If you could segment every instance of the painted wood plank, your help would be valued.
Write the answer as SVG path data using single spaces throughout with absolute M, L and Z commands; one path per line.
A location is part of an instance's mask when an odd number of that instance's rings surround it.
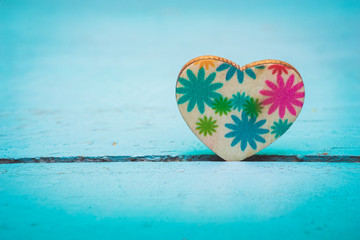
M 145 2 L 89 1 L 85 4 L 81 1 L 0 1 L 0 158 L 42 157 L 167 155 L 212 154 L 189 130 L 177 110 L 175 98 L 175 82 L 180 68 L 191 58 L 206 54 L 218 55 L 232 60 L 241 65 L 254 61 L 270 58 L 283 60 L 298 68 L 305 83 L 307 95 L 302 113 L 289 131 L 278 141 L 263 150 L 260 154 L 302 155 L 306 154 L 359 155 L 360 115 L 360 87 L 358 65 L 360 61 L 359 29 L 360 15 L 360 4 L 356 1 L 301 1 L 297 2 L 281 1 L 235 1 L 224 4 L 217 1 Z
M 0 165 L 0 239 L 190 239 L 288 239 L 334 239 L 359 239 L 360 193 L 360 165 L 356 163 L 302 163 L 216 162 L 158 163 L 124 162 L 122 163 L 106 163 L 4 164 Z

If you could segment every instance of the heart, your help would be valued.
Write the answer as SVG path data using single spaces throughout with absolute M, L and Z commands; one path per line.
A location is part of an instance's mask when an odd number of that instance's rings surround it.
M 202 56 L 193 59 L 186 63 L 179 74 L 176 86 L 176 97 L 179 110 L 185 121 L 194 134 L 208 147 L 219 156 L 225 160 L 231 161 L 242 160 L 253 155 L 268 146 L 286 132 L 296 119 L 302 108 L 305 95 L 304 85 L 301 76 L 295 68 L 286 62 L 275 60 L 265 60 L 253 62 L 242 67 L 229 60 L 214 56 Z

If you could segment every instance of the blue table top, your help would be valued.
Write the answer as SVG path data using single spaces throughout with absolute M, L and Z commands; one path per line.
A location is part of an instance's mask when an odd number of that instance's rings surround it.
M 217 1 L 146 2 L 89 1 L 85 4 L 81 1 L 1 1 L 0 9 L 0 158 L 85 156 L 211 154 L 210 150 L 200 142 L 188 128 L 178 112 L 174 95 L 176 78 L 182 66 L 193 57 L 209 54 L 225 57 L 241 65 L 264 59 L 278 59 L 289 62 L 299 70 L 305 83 L 306 91 L 305 105 L 298 119 L 284 136 L 259 154 L 301 155 L 306 154 L 359 155 L 360 113 L 360 86 L 358 66 L 360 62 L 360 9 L 358 1 L 300 1 L 296 2 L 280 1 L 235 1 L 224 3 Z
M 0 1 L 0 158 L 91 156 L 186 155 L 212 153 L 189 130 L 178 112 L 175 99 L 175 82 L 181 67 L 193 57 L 210 54 L 227 58 L 241 65 L 264 59 L 279 59 L 290 63 L 299 70 L 305 83 L 306 93 L 305 105 L 298 119 L 287 133 L 259 154 L 298 155 L 360 155 L 360 84 L 359 80 L 360 46 L 360 1 L 145 1 L 86 1 L 75 0 L 53 1 L 42 0 L 24 1 Z M 355 163 L 209 162 L 154 163 L 121 163 L 0 164 L 0 239 L 168 239 L 254 239 L 349 239 L 359 239 L 360 165 Z
M 106 163 L 4 164 L 0 165 L 0 239 L 190 239 L 290 239 L 359 239 L 360 189 L 360 163 L 300 163 L 229 162 L 131 163 Z

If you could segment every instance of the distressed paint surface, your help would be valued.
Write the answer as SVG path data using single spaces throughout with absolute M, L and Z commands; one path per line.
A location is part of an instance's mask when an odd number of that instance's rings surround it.
M 173 2 L 151 1 L 129 2 L 111 1 L 105 2 L 89 1 L 85 4 L 81 1 L 0 1 L 0 158 L 85 156 L 211 154 L 210 150 L 199 141 L 187 127 L 177 110 L 174 89 L 178 72 L 185 62 L 194 57 L 207 54 L 222 56 L 241 65 L 261 59 L 281 59 L 295 66 L 300 71 L 306 86 L 306 101 L 299 118 L 283 137 L 259 154 L 302 154 L 359 155 L 360 84 L 358 67 L 360 60 L 359 1 L 278 1 L 235 1 L 224 4 L 217 1 L 189 1 Z
M 290 163 L 222 162 L 152 163 L 129 162 L 131 163 L 106 163 L 4 164 L 0 165 L 0 239 L 168 239 L 286 239 L 290 236 L 294 239 L 359 239 L 360 193 L 360 163 Z

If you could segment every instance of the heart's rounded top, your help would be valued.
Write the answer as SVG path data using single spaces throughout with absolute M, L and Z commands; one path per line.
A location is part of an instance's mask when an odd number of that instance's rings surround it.
M 214 56 L 202 56 L 190 60 L 182 69 L 179 74 L 176 86 L 176 98 L 180 112 L 188 126 L 201 141 L 219 156 L 226 160 L 242 160 L 258 152 L 273 142 L 288 130 L 299 114 L 304 103 L 305 91 L 301 76 L 295 68 L 289 64 L 278 60 L 262 60 L 241 67 L 229 60 Z

